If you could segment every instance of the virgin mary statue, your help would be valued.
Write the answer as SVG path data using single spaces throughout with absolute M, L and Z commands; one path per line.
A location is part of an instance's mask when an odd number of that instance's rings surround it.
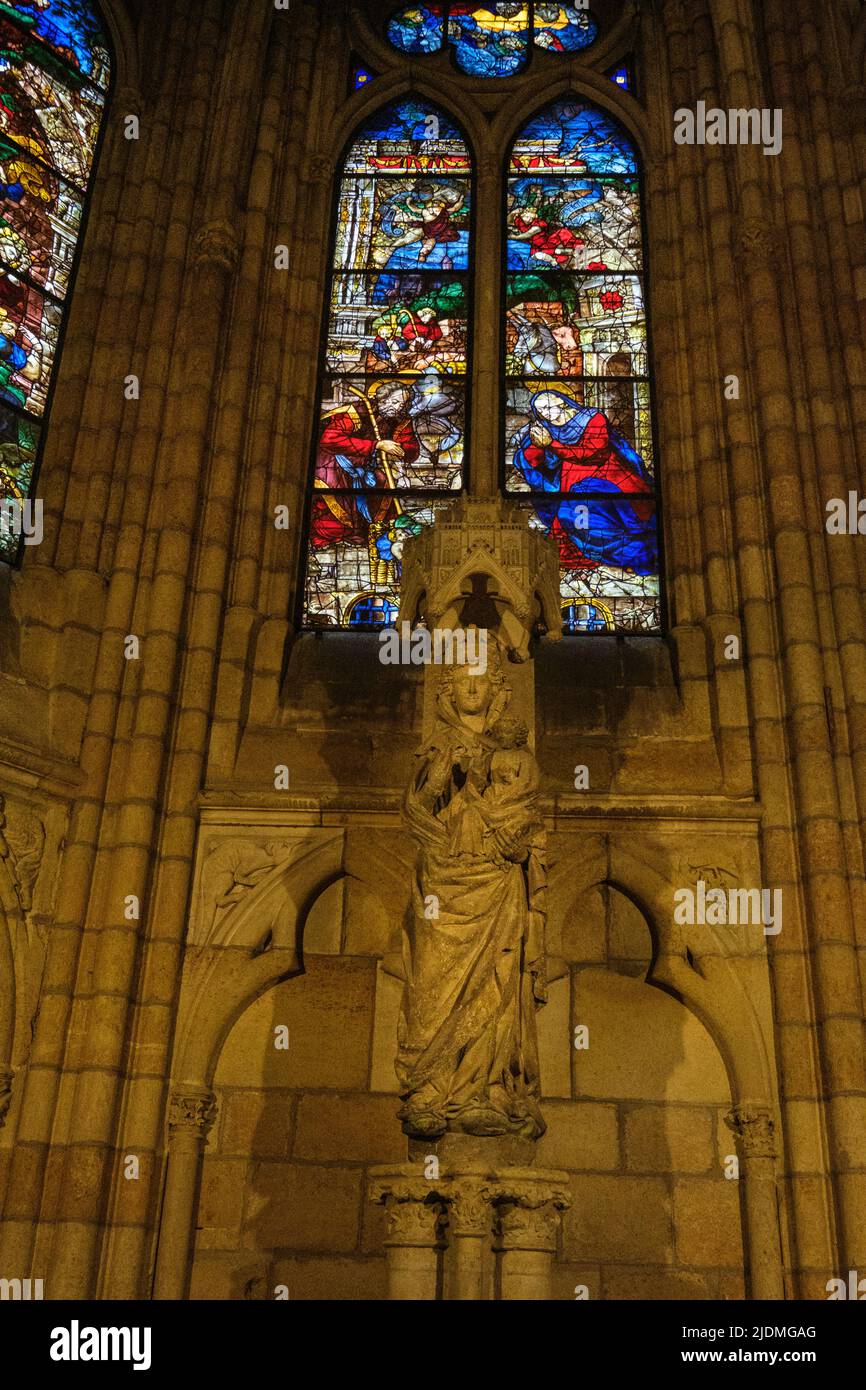
M 504 713 L 510 694 L 496 661 L 491 660 L 484 675 L 471 666 L 453 668 L 444 678 L 438 696 L 436 725 L 431 739 L 419 750 L 416 773 L 404 801 L 406 818 L 419 849 L 411 922 L 404 935 L 405 986 L 398 1035 L 397 1073 L 403 1101 L 400 1118 L 408 1136 L 435 1138 L 447 1130 L 479 1135 L 515 1134 L 535 1138 L 545 1131 L 540 1112 L 535 1010 L 545 999 L 544 966 L 545 878 L 543 826 L 537 808 L 538 768 L 528 748 L 526 725 Z

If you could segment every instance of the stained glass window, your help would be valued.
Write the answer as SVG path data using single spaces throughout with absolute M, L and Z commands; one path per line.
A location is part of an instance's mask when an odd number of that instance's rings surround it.
M 22 501 L 31 495 L 43 424 L 55 368 L 57 348 L 109 80 L 108 44 L 91 5 L 75 0 L 0 0 L 0 343 L 0 502 Z M 5 508 L 0 507 L 0 560 L 15 560 L 20 540 L 10 529 Z
M 472 182 L 469 149 L 450 119 L 429 104 L 408 97 L 389 105 L 363 127 L 345 159 L 339 188 L 310 509 L 304 610 L 306 626 L 370 628 L 391 624 L 396 616 L 404 541 L 434 521 L 436 499 L 463 486 Z
M 627 64 L 620 64 L 608 72 L 607 75 L 615 84 L 625 90 L 630 90 L 632 85 L 630 69 Z
M 657 509 L 648 360 L 639 177 L 633 145 L 621 127 L 602 111 L 577 100 L 562 100 L 532 120 L 518 136 L 511 154 L 507 189 L 505 371 L 505 485 L 508 492 L 526 496 L 533 525 L 556 537 L 560 551 L 563 618 L 566 632 L 622 631 L 653 632 L 660 628 Z
M 439 52 L 448 42 L 452 47 L 457 68 L 469 75 L 484 77 L 505 77 L 513 75 L 525 67 L 532 49 L 531 37 L 536 47 L 554 52 L 572 53 L 587 48 L 597 37 L 598 25 L 588 10 L 574 5 L 542 3 L 537 0 L 524 3 L 478 3 L 471 0 L 404 6 L 391 17 L 387 32 L 392 45 L 406 53 L 416 55 Z

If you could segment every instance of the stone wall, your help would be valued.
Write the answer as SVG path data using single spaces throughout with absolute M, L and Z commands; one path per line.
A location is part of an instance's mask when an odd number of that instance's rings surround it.
M 568 642 L 537 661 L 538 754 L 553 857 L 551 937 L 555 981 L 542 1031 L 549 1131 L 542 1152 L 574 1177 L 557 1272 L 559 1296 L 733 1296 L 741 1288 L 823 1298 L 827 1279 L 866 1264 L 866 881 L 863 828 L 866 799 L 866 552 L 859 537 L 827 536 L 823 505 L 866 479 L 865 18 L 858 6 L 797 0 L 598 0 L 611 24 L 599 50 L 567 61 L 540 93 L 530 73 L 495 93 L 448 70 L 431 79 L 382 42 L 383 3 L 294 1 L 289 11 L 235 0 L 105 0 L 116 75 L 40 480 L 46 540 L 0 580 L 0 778 L 10 833 L 0 872 L 0 1273 L 46 1279 L 46 1297 L 172 1297 L 193 1295 L 260 1296 L 282 1281 L 294 1298 L 384 1293 L 377 1210 L 364 1197 L 364 1167 L 397 1157 L 388 1054 L 396 1012 L 399 931 L 412 869 L 398 810 L 420 725 L 418 680 L 398 670 L 386 682 L 368 650 L 294 632 L 333 180 L 341 151 L 361 120 L 410 88 L 459 115 L 477 159 L 479 280 L 470 467 L 476 493 L 496 492 L 499 442 L 499 267 L 502 155 L 515 129 L 543 103 L 573 91 L 615 113 L 636 139 L 644 166 L 668 590 L 668 629 L 657 642 Z M 785 891 L 782 935 L 745 940 L 674 932 L 671 896 L 699 868 Z M 201 873 L 213 836 L 248 847 L 294 836 L 300 856 L 263 881 L 262 897 L 214 944 L 201 917 Z M 784 152 L 674 145 L 671 113 L 700 99 L 720 106 L 785 108 Z M 635 93 L 619 91 L 604 69 L 631 54 L 640 78 Z M 734 1147 L 754 1181 L 736 1185 L 719 1168 Z M 378 74 L 362 92 L 349 89 L 353 53 Z M 572 789 L 575 764 L 589 766 L 591 795 Z M 124 401 L 123 378 L 141 375 L 141 401 Z M 572 1048 L 573 1024 L 589 1023 L 589 1051 Z M 275 791 L 274 766 L 291 766 L 290 792 Z M 289 271 L 274 272 L 274 246 L 290 245 Z M 273 528 L 274 506 L 290 507 L 292 530 Z M 286 1022 L 291 1047 L 275 1052 L 272 1028 Z M 140 115 L 141 140 L 124 138 L 126 114 Z M 129 633 L 141 638 L 141 661 L 124 658 Z M 729 374 L 741 379 L 736 401 L 721 394 Z M 748 1242 L 779 1257 L 751 1262 Z

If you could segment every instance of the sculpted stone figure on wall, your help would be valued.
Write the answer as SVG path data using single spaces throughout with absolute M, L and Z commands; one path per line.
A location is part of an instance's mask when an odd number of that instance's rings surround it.
M 455 667 L 441 680 L 433 735 L 418 752 L 416 773 L 405 800 L 405 816 L 419 850 L 411 923 L 404 938 L 405 988 L 398 1034 L 397 1072 L 403 1101 L 400 1117 L 408 1136 L 435 1138 L 448 1130 L 480 1135 L 516 1134 L 536 1138 L 545 1130 L 541 1114 L 535 1012 L 544 999 L 545 856 L 544 828 L 537 809 L 538 767 L 527 745 L 527 725 L 505 713 L 510 695 L 495 648 L 484 675 L 471 666 Z

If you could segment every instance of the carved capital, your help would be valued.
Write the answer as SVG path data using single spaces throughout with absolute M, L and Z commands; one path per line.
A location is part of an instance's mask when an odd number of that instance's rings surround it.
M 502 1184 L 497 1191 L 498 1243 L 501 1249 L 539 1250 L 549 1253 L 554 1252 L 561 1212 L 570 1206 L 570 1198 L 563 1188 L 530 1182 Z
M 196 233 L 194 239 L 195 264 L 197 269 L 214 267 L 228 273 L 234 272 L 239 261 L 240 247 L 237 231 L 227 222 L 217 221 L 203 225 Z
M 305 184 L 323 186 L 330 181 L 332 174 L 332 163 L 327 157 L 321 154 L 308 155 L 302 166 L 302 179 Z
M 14 1073 L 10 1070 L 2 1069 L 0 1073 L 0 1128 L 4 1127 L 11 1104 Z
M 449 1226 L 452 1234 L 459 1237 L 484 1237 L 488 1235 L 491 1225 L 491 1206 L 492 1190 L 485 1184 L 463 1185 L 450 1197 L 448 1206 Z
M 725 1124 L 735 1135 L 744 1158 L 775 1158 L 776 1152 L 774 1132 L 775 1125 L 769 1110 L 746 1106 L 735 1108 L 725 1116 Z
M 141 91 L 138 87 L 128 84 L 117 88 L 113 98 L 113 109 L 121 115 L 135 114 L 140 116 L 143 105 L 143 100 Z
M 190 1092 L 175 1091 L 171 1094 L 169 1112 L 169 1132 L 172 1139 L 178 1138 L 197 1141 L 202 1143 L 206 1141 L 215 1121 L 217 1113 L 216 1097 L 208 1091 Z
M 432 1248 L 440 1245 L 443 1210 L 441 1201 L 429 1182 L 424 1180 L 395 1177 L 376 1181 L 371 1188 L 371 1196 L 373 1200 L 384 1205 L 386 1209 L 387 1230 L 384 1246 L 406 1246 Z
M 745 257 L 762 263 L 775 260 L 778 254 L 778 238 L 772 221 L 768 218 L 767 220 L 749 219 L 743 221 L 740 226 L 740 250 Z

